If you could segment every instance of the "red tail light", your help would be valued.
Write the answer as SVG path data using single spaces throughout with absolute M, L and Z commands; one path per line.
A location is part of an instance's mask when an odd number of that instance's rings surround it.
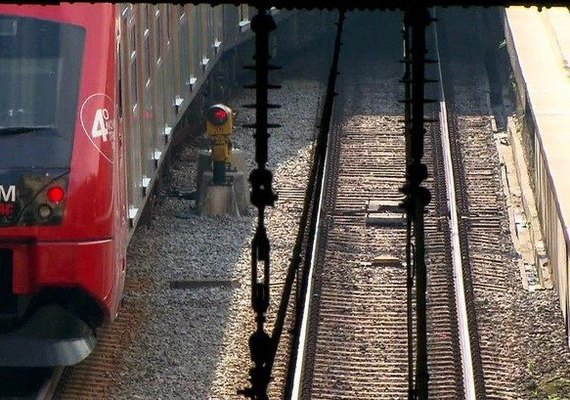
M 52 186 L 54 187 L 49 188 L 47 192 L 47 196 L 48 200 L 52 203 L 58 203 L 62 201 L 63 200 L 65 196 L 65 192 L 63 188 L 59 186 Z

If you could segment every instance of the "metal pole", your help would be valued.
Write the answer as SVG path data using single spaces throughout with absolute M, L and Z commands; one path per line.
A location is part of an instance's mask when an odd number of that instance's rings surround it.
M 252 204 L 258 208 L 258 222 L 252 243 L 251 276 L 251 289 L 252 307 L 256 315 L 256 330 L 250 337 L 249 342 L 251 357 L 255 367 L 250 368 L 250 377 L 251 387 L 240 390 L 237 393 L 253 400 L 269 400 L 267 391 L 271 378 L 271 361 L 276 350 L 275 343 L 264 329 L 265 315 L 269 306 L 270 288 L 270 245 L 264 222 L 264 211 L 267 206 L 273 206 L 277 196 L 272 191 L 272 173 L 265 168 L 268 158 L 268 128 L 273 127 L 268 122 L 268 91 L 273 86 L 268 84 L 268 71 L 275 68 L 269 65 L 269 35 L 276 27 L 274 21 L 265 8 L 260 7 L 256 16 L 252 20 L 252 29 L 255 33 L 256 50 L 255 57 L 256 84 L 255 82 L 256 96 L 255 151 L 255 157 L 258 167 L 251 172 L 249 179 L 252 187 L 251 198 Z M 259 264 L 263 264 L 261 278 Z
M 427 177 L 427 166 L 421 162 L 424 154 L 424 105 L 426 101 L 424 86 L 425 82 L 426 46 L 426 34 L 425 30 L 430 21 L 429 13 L 426 8 L 415 7 L 408 11 L 412 28 L 411 42 L 412 70 L 412 93 L 410 137 L 411 141 L 411 164 L 409 168 L 409 177 L 410 191 L 414 199 L 413 203 L 414 241 L 414 265 L 416 269 L 416 307 L 417 319 L 416 323 L 417 345 L 416 374 L 417 394 L 419 399 L 428 400 L 428 382 L 429 378 L 427 364 L 428 359 L 427 348 L 427 318 L 426 307 L 427 273 L 425 262 L 425 251 L 424 220 L 425 206 L 429 203 L 430 197 L 429 191 L 420 185 Z
M 414 360 L 413 351 L 413 295 L 414 273 L 412 259 L 412 239 L 413 207 L 410 196 L 407 196 L 403 205 L 406 210 L 406 282 L 407 292 L 406 296 L 407 302 L 408 360 L 408 400 L 414 400 L 415 395 L 414 384 L 414 371 L 413 364 Z M 404 126 L 406 157 L 406 176 L 409 176 L 410 172 L 409 166 L 411 163 L 411 134 L 410 130 L 411 118 L 411 89 L 410 56 L 410 26 L 408 13 L 405 12 L 402 31 L 403 39 L 403 52 L 404 74 L 401 82 L 404 84 Z

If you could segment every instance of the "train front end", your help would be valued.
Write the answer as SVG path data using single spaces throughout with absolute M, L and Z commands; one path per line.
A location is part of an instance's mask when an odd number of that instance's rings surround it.
M 124 277 L 124 218 L 122 180 L 119 165 L 120 146 L 116 128 L 116 32 L 115 6 L 108 4 L 62 4 L 57 6 L 25 5 L 0 5 L 0 366 L 39 366 L 75 364 L 85 358 L 95 346 L 95 328 L 116 315 Z

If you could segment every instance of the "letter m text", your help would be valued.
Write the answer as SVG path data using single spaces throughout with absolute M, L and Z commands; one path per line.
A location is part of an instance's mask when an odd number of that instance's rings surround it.
M 16 200 L 16 187 L 15 185 L 11 185 L 9 186 L 7 192 L 2 184 L 1 186 L 0 184 L 0 200 L 6 202 L 10 201 L 11 202 L 15 202 Z

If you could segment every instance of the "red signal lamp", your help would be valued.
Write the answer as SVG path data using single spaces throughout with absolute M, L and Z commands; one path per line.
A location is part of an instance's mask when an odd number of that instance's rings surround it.
M 227 112 L 221 109 L 218 109 L 214 111 L 214 118 L 218 120 L 219 121 L 224 121 L 226 120 L 228 116 Z
M 214 105 L 209 108 L 207 112 L 207 118 L 210 123 L 215 126 L 222 126 L 228 121 L 229 117 L 229 107 L 222 105 Z

